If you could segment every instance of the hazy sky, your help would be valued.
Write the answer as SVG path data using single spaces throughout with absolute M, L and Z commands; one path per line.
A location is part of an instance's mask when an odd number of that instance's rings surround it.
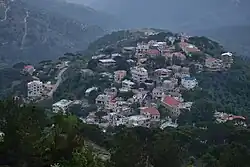
M 68 0 L 87 5 L 97 10 L 101 10 L 107 13 L 113 14 L 130 27 L 149 27 L 166 28 L 179 30 L 196 29 L 216 28 L 217 27 L 234 25 L 245 24 L 250 24 L 250 0 L 182 0 Z

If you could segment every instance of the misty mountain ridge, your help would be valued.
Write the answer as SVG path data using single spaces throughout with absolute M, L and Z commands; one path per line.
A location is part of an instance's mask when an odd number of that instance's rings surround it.
M 95 9 L 110 13 L 121 19 L 128 28 L 143 27 L 150 27 L 166 29 L 176 32 L 186 32 L 192 35 L 204 35 L 214 39 L 220 42 L 228 48 L 243 55 L 250 55 L 250 49 L 249 47 L 250 43 L 250 1 L 248 0 L 181 0 L 105 0 L 66 0 L 77 3 L 83 3 Z
M 0 63 L 9 64 L 22 61 L 31 62 L 37 62 L 46 59 L 54 59 L 62 55 L 67 52 L 75 52 L 84 50 L 88 45 L 88 44 L 106 33 L 109 28 L 114 26 L 111 25 L 112 19 L 107 15 L 103 15 L 87 7 L 70 4 L 56 0 L 53 1 L 49 0 L 4 0 L 0 6 L 0 59 L 1 57 Z
M 80 3 L 89 2 L 88 4 L 95 9 L 104 11 L 112 14 L 123 20 L 125 24 L 129 27 L 146 27 L 167 28 L 173 31 L 188 31 L 196 29 L 219 28 L 217 27 L 236 25 L 244 25 L 250 23 L 250 10 L 248 9 L 250 6 L 250 0 L 208 0 L 188 0 L 190 1 L 183 0 L 142 0 L 94 0 L 90 3 L 89 0 L 70 0 Z

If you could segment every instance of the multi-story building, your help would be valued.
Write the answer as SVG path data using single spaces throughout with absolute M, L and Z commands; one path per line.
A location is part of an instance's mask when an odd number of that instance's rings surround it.
M 100 59 L 99 61 L 99 65 L 105 67 L 107 67 L 115 65 L 116 61 L 113 59 Z
M 154 72 L 154 74 L 157 78 L 159 80 L 169 77 L 170 77 L 171 73 L 172 75 L 172 70 L 168 69 L 161 68 L 163 69 L 156 69 Z
M 135 83 L 129 80 L 123 80 L 122 83 L 122 88 L 125 88 L 129 90 L 133 88 L 135 85 Z
M 229 52 L 227 52 L 222 54 L 221 53 L 221 58 L 223 62 L 225 67 L 228 68 L 230 68 L 232 63 L 233 63 L 233 54 Z
M 115 71 L 114 74 L 114 81 L 118 83 L 121 83 L 122 79 L 127 75 L 127 72 L 124 70 L 117 70 L 119 71 Z
M 221 70 L 222 66 L 222 60 L 210 57 L 209 57 L 205 59 L 205 67 L 210 70 L 213 71 L 217 71 Z
M 133 115 L 135 116 L 131 116 L 128 118 L 128 122 L 127 126 L 132 127 L 140 126 L 145 127 L 150 127 L 150 118 L 145 117 L 147 116 L 141 115 Z
M 157 87 L 153 89 L 152 92 L 152 97 L 155 98 L 160 98 L 161 99 L 164 95 L 164 89 L 161 87 Z
M 169 96 L 166 96 L 162 98 L 161 102 L 162 106 L 163 106 L 168 110 L 170 115 L 171 115 L 171 117 L 177 118 L 180 114 L 180 109 L 179 109 L 181 102 L 177 100 L 173 97 Z
M 137 43 L 136 52 L 136 54 L 141 54 L 147 52 L 149 49 L 149 45 L 147 44 L 141 43 Z
M 54 113 L 58 113 L 61 112 L 65 114 L 68 109 L 73 102 L 74 101 L 63 99 L 53 104 L 52 107 Z
M 29 98 L 33 98 L 40 97 L 42 95 L 43 91 L 43 83 L 40 81 L 32 81 L 27 84 L 28 90 L 28 94 L 27 94 Z
M 112 99 L 110 95 L 102 94 L 101 94 L 97 96 L 96 100 L 96 104 L 99 105 L 106 105 L 108 103 L 110 103 L 108 102 Z
M 181 79 L 181 83 L 184 88 L 188 89 L 192 89 L 196 87 L 198 83 L 196 79 L 197 78 L 191 77 L 185 77 Z
M 143 115 L 150 119 L 150 120 L 155 121 L 159 121 L 160 119 L 160 113 L 156 108 L 152 107 L 144 107 L 140 108 L 140 115 Z
M 183 41 L 179 43 L 180 48 L 187 54 L 190 54 L 200 52 L 200 50 L 195 46 L 186 42 Z
M 142 67 L 133 67 L 135 68 L 131 68 L 131 72 L 133 81 L 138 82 L 136 83 L 141 83 L 148 79 L 148 73 L 146 69 Z

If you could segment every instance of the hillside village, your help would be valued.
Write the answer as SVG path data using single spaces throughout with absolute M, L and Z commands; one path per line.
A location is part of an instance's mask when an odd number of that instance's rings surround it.
M 88 59 L 85 64 L 85 68 L 77 69 L 81 74 L 90 78 L 97 77 L 102 84 L 106 83 L 104 88 L 90 83 L 86 89 L 82 98 L 77 99 L 61 98 L 51 106 L 51 110 L 55 113 L 61 112 L 65 114 L 77 108 L 77 113 L 86 111 L 81 109 L 87 106 L 92 106 L 91 111 L 87 113 L 78 115 L 82 121 L 88 124 L 95 124 L 105 129 L 111 126 L 115 126 L 124 125 L 128 127 L 142 126 L 145 127 L 158 127 L 162 129 L 169 127 L 178 127 L 178 118 L 181 113 L 190 111 L 193 101 L 186 101 L 183 96 L 183 92 L 189 91 L 190 92 L 200 88 L 198 79 L 196 79 L 195 74 L 207 71 L 216 73 L 226 71 L 230 68 L 233 63 L 233 54 L 229 52 L 225 51 L 219 53 L 211 54 L 204 50 L 205 44 L 194 42 L 196 37 L 191 37 L 184 34 L 179 34 L 165 33 L 153 31 L 145 31 L 140 39 L 134 45 L 121 46 L 119 51 L 110 47 L 102 48 Z M 44 83 L 39 80 L 39 72 L 33 66 L 29 65 L 24 67 L 23 71 L 32 75 L 34 79 L 27 84 L 27 95 L 26 102 L 38 102 L 42 100 L 52 98 L 58 87 L 64 82 L 62 78 L 63 74 L 75 64 L 69 60 L 63 59 L 53 67 L 57 70 L 54 81 Z M 245 121 L 246 117 L 215 111 L 214 116 L 216 122 L 221 123 L 233 120 L 235 125 L 241 125 L 246 126 Z M 87 99 L 92 98 L 92 105 Z

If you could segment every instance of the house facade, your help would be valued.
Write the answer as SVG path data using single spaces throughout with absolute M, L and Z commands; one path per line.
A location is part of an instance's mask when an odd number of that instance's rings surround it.
M 105 105 L 112 99 L 110 95 L 102 94 L 101 94 L 97 96 L 96 100 L 95 100 L 97 105 Z
M 116 61 L 112 59 L 100 59 L 98 62 L 100 66 L 107 67 L 108 67 L 112 66 L 116 64 Z
M 31 82 L 30 82 L 27 84 L 28 92 L 27 94 L 29 98 L 35 98 L 40 97 L 43 93 L 43 83 L 40 81 L 33 81 Z
M 152 121 L 159 121 L 160 119 L 160 113 L 156 108 L 152 107 L 143 107 L 141 108 L 140 109 L 140 115 L 143 115 L 148 118 Z
M 119 71 L 115 71 L 114 74 L 114 78 L 115 82 L 120 83 L 121 83 L 123 79 L 127 74 L 128 73 L 124 70 L 117 70 Z
M 169 112 L 169 113 L 171 116 L 172 117 L 176 118 L 180 115 L 180 111 L 179 107 L 181 103 L 181 102 L 177 100 L 173 97 L 169 96 L 164 96 L 166 97 L 163 97 L 161 101 L 161 105 L 165 107 Z
M 131 90 L 135 85 L 135 83 L 129 80 L 123 80 L 122 83 L 122 88 L 127 88 L 125 89 Z
M 189 90 L 190 89 L 192 89 L 196 87 L 198 83 L 196 79 L 197 78 L 191 77 L 185 77 L 181 79 L 181 83 L 183 87 Z
M 142 67 L 133 67 L 135 68 L 131 68 L 131 72 L 133 81 L 138 82 L 136 83 L 141 83 L 148 79 L 148 73 L 146 69 Z
M 206 58 L 205 61 L 205 67 L 210 70 L 213 71 L 219 71 L 221 69 L 222 65 L 222 60 L 210 57 L 208 58 Z
M 58 113 L 61 112 L 65 114 L 66 112 L 73 102 L 74 101 L 63 99 L 53 104 L 52 107 L 54 113 Z

